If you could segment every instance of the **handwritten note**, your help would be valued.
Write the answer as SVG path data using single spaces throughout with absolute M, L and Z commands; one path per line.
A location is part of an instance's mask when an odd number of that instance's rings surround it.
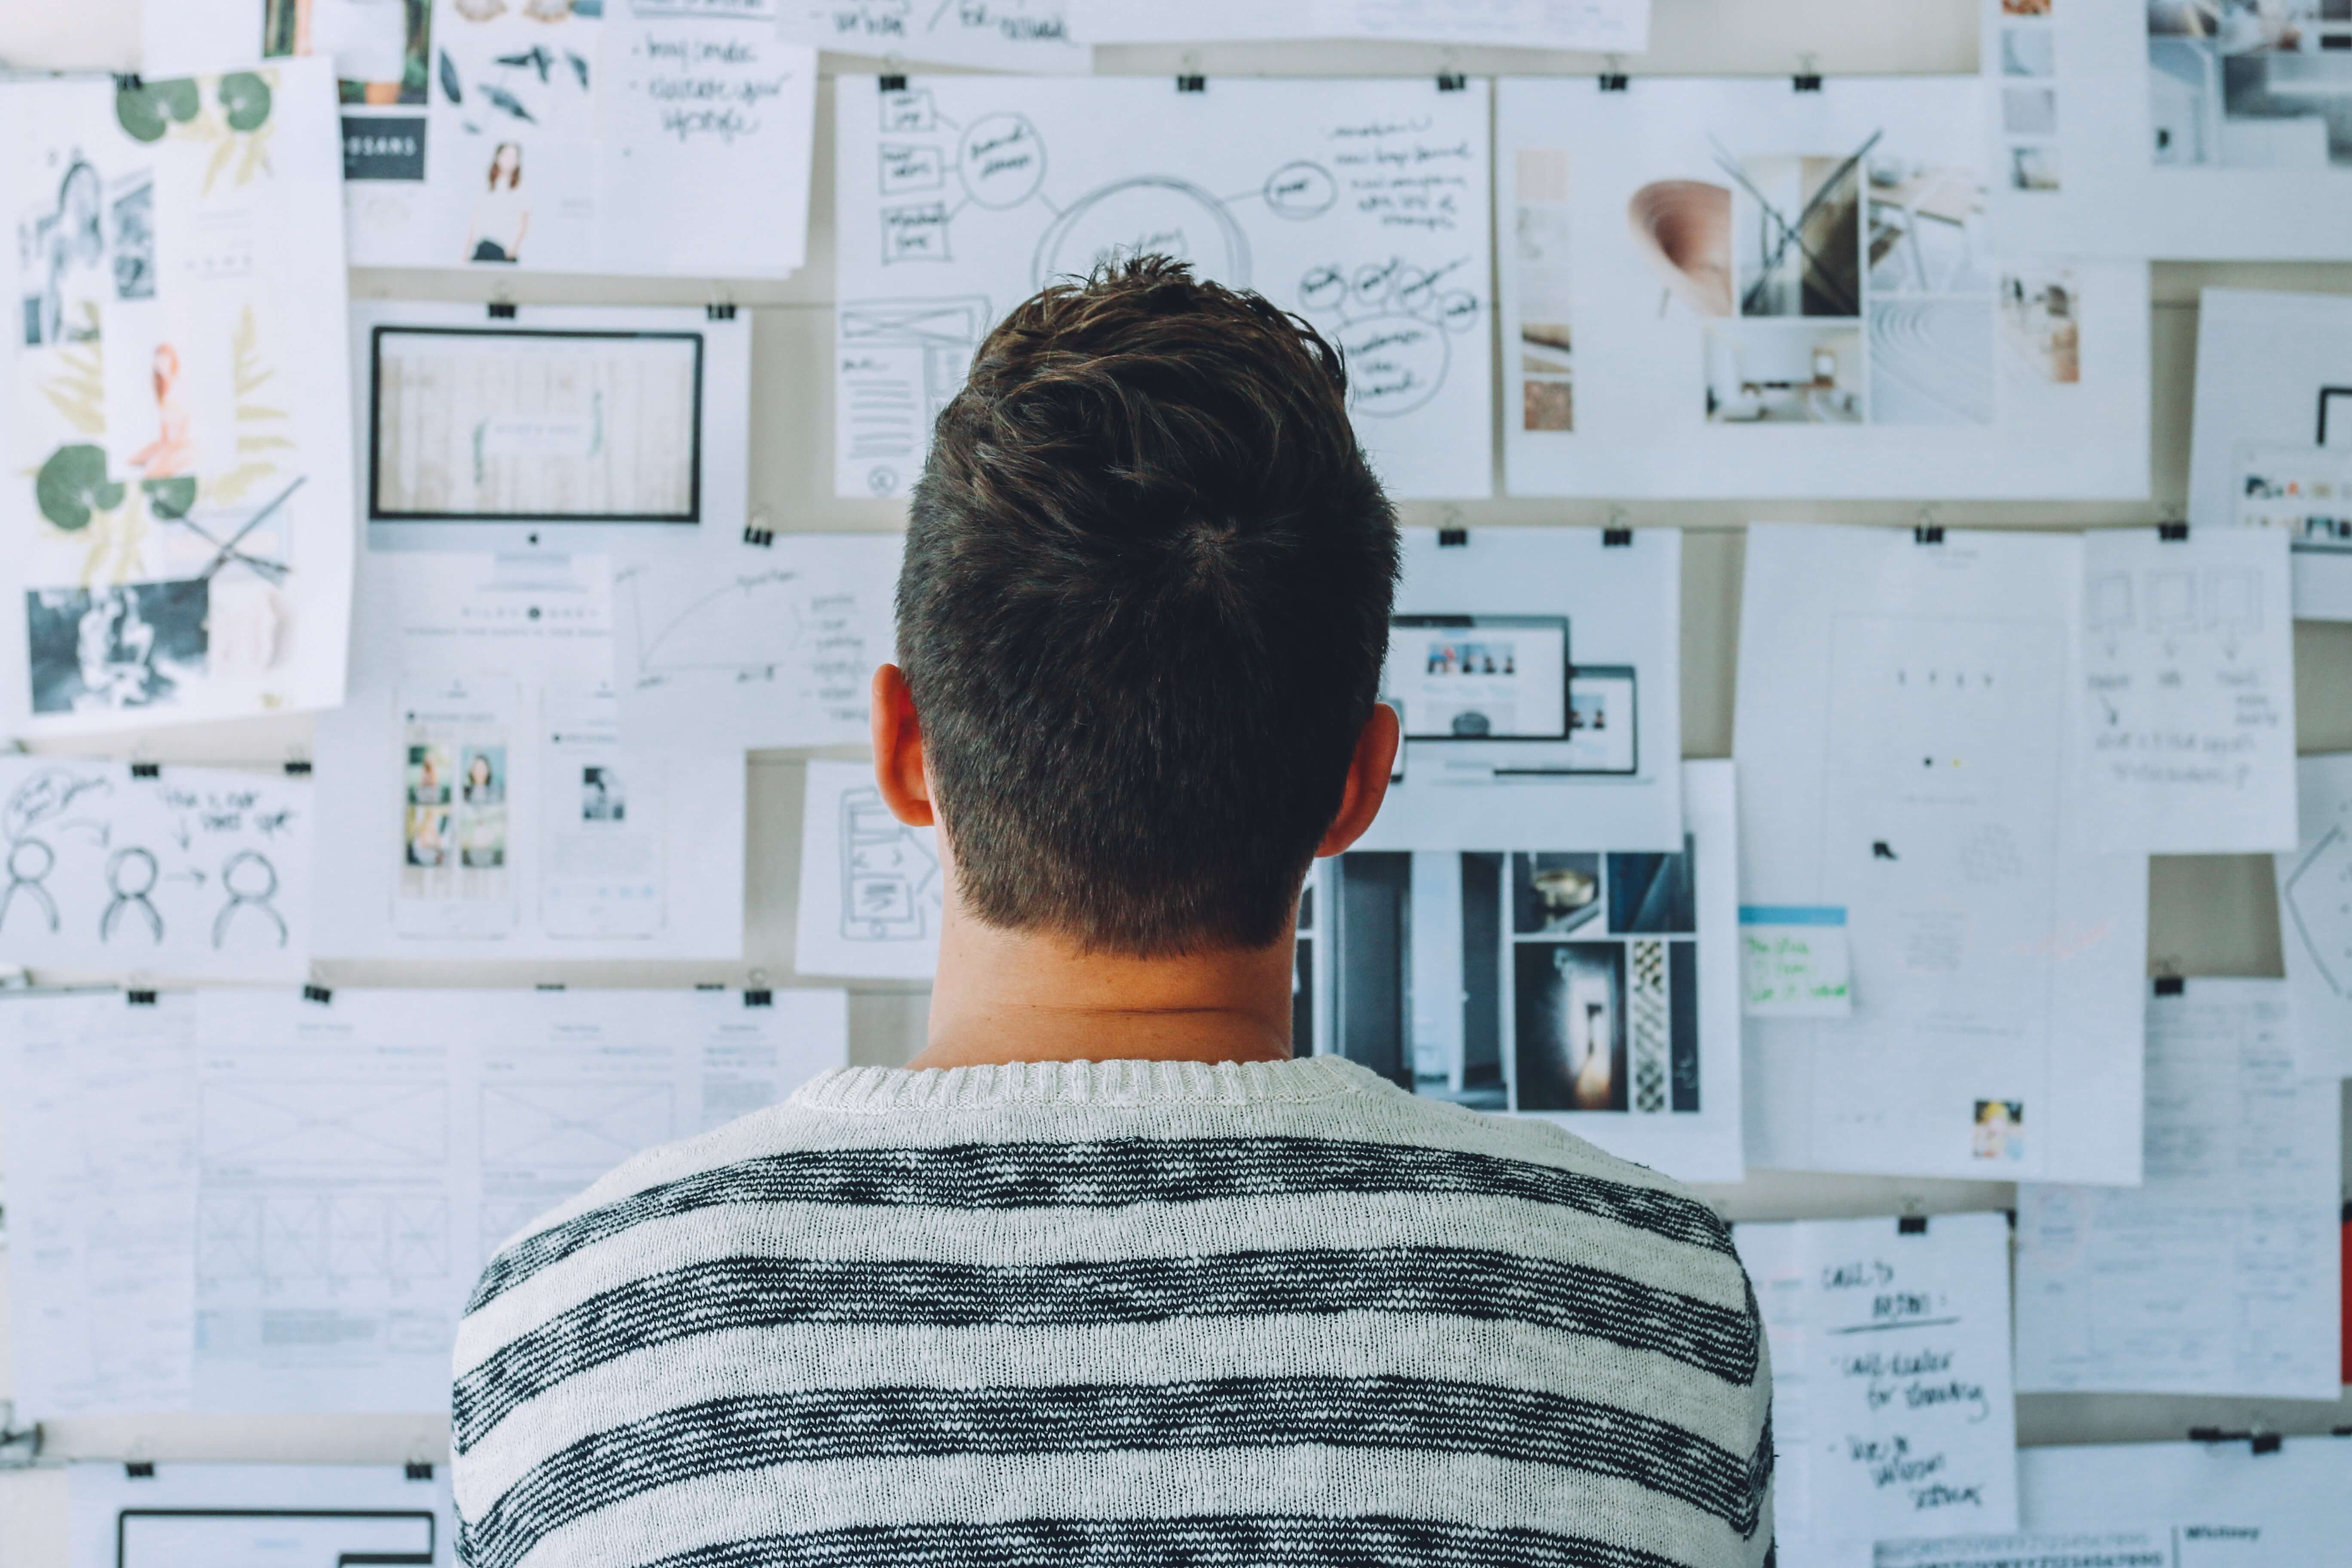
M 1782 1540 L 1826 1549 L 1835 1543 L 2009 1531 L 2017 1524 L 2017 1472 L 2011 1375 L 2007 1222 L 1999 1215 L 1937 1215 L 1911 1231 L 1888 1219 L 1738 1226 L 1734 1241 L 1751 1276 L 1768 1331 L 1774 1369 L 1778 1517 Z
M 1743 1015 L 1760 1017 L 1845 1017 L 1852 1014 L 1851 961 L 1844 909 L 1837 906 L 1740 906 L 1740 913 Z
M 2274 531 L 2201 528 L 2174 539 L 2143 529 L 2094 531 L 2086 534 L 2082 702 L 2077 731 L 2084 744 L 2086 826 L 2105 850 L 2175 854 L 2257 852 L 2290 849 L 2295 841 L 2294 689 L 2290 563 L 2286 536 Z
M 601 172 L 600 208 L 608 270 L 691 269 L 707 275 L 770 274 L 796 268 L 804 255 L 816 63 L 814 50 L 780 41 L 772 2 L 762 6 L 634 0 L 624 16 L 608 16 L 601 41 L 604 89 L 599 98 L 607 150 Z
M 960 0 L 944 5 L 934 0 L 791 0 L 783 5 L 782 28 L 787 39 L 818 48 L 1006 71 L 1083 71 L 1091 68 L 1091 49 L 1072 40 L 1068 0 Z

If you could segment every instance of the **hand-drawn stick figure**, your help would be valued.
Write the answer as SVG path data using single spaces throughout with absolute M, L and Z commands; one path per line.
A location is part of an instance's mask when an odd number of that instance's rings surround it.
M 278 889 L 278 877 L 272 863 L 257 850 L 240 850 L 224 863 L 221 878 L 228 898 L 216 915 L 212 932 L 212 944 L 216 950 L 221 948 L 236 910 L 249 907 L 267 918 L 277 930 L 278 948 L 286 946 L 289 936 L 286 921 L 271 901 Z
M 148 897 L 160 879 L 160 867 L 155 856 L 143 847 L 133 846 L 116 851 L 107 862 L 106 878 L 113 897 L 101 917 L 100 931 L 102 941 L 111 942 L 115 926 L 125 907 L 136 907 L 145 918 L 152 941 L 160 944 L 163 938 L 163 921 Z
M 24 838 L 10 846 L 6 859 L 8 881 L 5 891 L 0 891 L 0 929 L 5 929 L 7 915 L 20 889 L 45 912 L 49 931 L 54 934 L 59 928 L 59 918 L 54 900 L 43 881 L 56 865 L 56 854 L 49 845 L 38 838 Z

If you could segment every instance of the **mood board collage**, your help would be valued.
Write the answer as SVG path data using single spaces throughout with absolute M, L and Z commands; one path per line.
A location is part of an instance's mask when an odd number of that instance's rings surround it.
M 634 1153 L 772 1104 L 849 1054 L 851 989 L 919 989 L 936 965 L 944 887 L 934 838 L 893 818 L 863 762 L 869 674 L 892 653 L 896 533 L 798 531 L 752 504 L 754 341 L 769 311 L 523 287 L 524 276 L 775 282 L 809 267 L 812 192 L 831 184 L 830 491 L 872 503 L 904 498 L 983 334 L 1039 286 L 1128 255 L 1166 253 L 1302 316 L 1346 354 L 1358 437 L 1400 500 L 1747 501 L 1730 758 L 1684 761 L 1684 534 L 1674 527 L 1409 527 L 1383 687 L 1405 735 L 1386 805 L 1360 845 L 1313 870 L 1297 919 L 1293 1043 L 1476 1111 L 1547 1119 L 1612 1153 L 1699 1184 L 1767 1171 L 2015 1184 L 2014 1209 L 1736 1225 L 1770 1338 L 1781 1565 L 2316 1564 L 2352 1541 L 2352 1434 L 2021 1447 L 2016 1395 L 2074 1392 L 2338 1403 L 2347 1370 L 2342 1087 L 2352 1072 L 2352 754 L 2297 756 L 2294 623 L 2352 620 L 2352 296 L 2210 288 L 2200 302 L 2187 516 L 2073 532 L 1938 526 L 1919 503 L 2148 501 L 2153 261 L 2352 261 L 2352 15 L 2340 0 L 1981 0 L 1974 75 L 1853 77 L 1097 75 L 1095 45 L 1362 37 L 1641 57 L 1652 26 L 1644 0 L 1280 0 L 1181 7 L 1107 0 L 147 0 L 138 75 L 0 76 L 0 165 L 21 299 L 0 362 L 0 1178 L 7 1247 L 0 1465 L 68 1461 L 72 1562 L 224 1561 L 292 1531 L 318 1561 L 451 1562 L 446 1447 L 392 1465 L 200 1464 L 51 1442 L 110 1417 L 446 1414 L 455 1323 L 479 1268 L 509 1237 Z M 469 961 L 737 965 L 746 953 L 748 752 L 806 752 L 791 986 L 462 989 L 442 978 Z M 2268 856 L 2284 978 L 2149 977 L 2150 857 Z M 242 767 L 144 761 L 142 736 L 292 716 L 310 725 L 299 755 Z M 1888 526 L 1774 521 L 1780 503 L 1885 502 Z M 395 269 L 419 297 L 353 289 L 352 268 Z

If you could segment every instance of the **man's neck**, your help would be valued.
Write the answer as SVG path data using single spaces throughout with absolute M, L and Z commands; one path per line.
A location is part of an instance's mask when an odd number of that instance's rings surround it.
M 1288 936 L 1262 950 L 1229 950 L 1150 959 L 1081 952 L 1049 935 L 991 928 L 963 914 L 950 900 L 944 921 L 926 1047 L 909 1066 L 923 1068 L 1043 1061 L 1137 1059 L 1214 1062 L 1283 1059 L 1291 1054 L 1289 1036 L 1293 941 Z

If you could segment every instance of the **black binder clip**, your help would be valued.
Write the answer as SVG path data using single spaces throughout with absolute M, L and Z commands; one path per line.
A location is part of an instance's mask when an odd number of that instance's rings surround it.
M 906 90 L 908 86 L 908 78 L 903 74 L 884 74 L 878 77 L 879 90 L 886 92 L 898 92 Z
M 126 1478 L 131 1479 L 152 1479 L 155 1478 L 155 1466 L 153 1461 L 127 1461 L 124 1466 Z
M 2189 535 L 2189 524 L 2186 521 L 2169 521 L 2158 524 L 2158 541 L 2168 542 L 2186 542 Z
M 145 87 L 142 79 L 138 72 L 116 73 L 113 79 L 119 93 L 131 93 L 142 91 Z
M 1463 73 L 1452 71 L 1441 71 L 1436 78 L 1437 90 L 1441 92 L 1457 92 L 1466 89 L 1467 77 Z
M 1928 1216 L 1922 1215 L 1905 1215 L 1897 1217 L 1897 1234 L 1905 1236 L 1922 1236 L 1928 1233 Z
M 1807 71 L 1792 76 L 1792 89 L 1798 93 L 1820 93 L 1822 89 L 1822 77 L 1816 72 Z
M 1944 543 L 1945 531 L 1941 524 L 1920 524 L 1914 527 L 1914 542 L 1922 545 L 1938 545 Z
M 153 990 L 129 990 L 125 992 L 126 1005 L 132 1006 L 153 1006 L 158 1005 L 158 993 Z
M 1633 542 L 1633 530 L 1629 527 L 1611 527 L 1603 530 L 1602 548 L 1630 547 Z
M 742 540 L 745 544 L 764 548 L 772 547 L 774 542 L 774 530 L 756 525 L 747 524 L 742 532 Z
M 408 1481 L 430 1481 L 434 1479 L 435 1468 L 432 1463 L 422 1461 L 408 1461 L 404 1467 L 404 1476 Z
M 1181 74 L 1176 79 L 1176 90 L 1180 93 L 1205 93 L 1205 76 L 1199 74 Z
M 289 777 L 310 777 L 313 773 L 313 763 L 308 759 L 290 759 L 283 764 L 284 773 Z
M 773 1004 L 773 994 L 771 989 L 746 989 L 743 994 L 743 1004 L 746 1008 L 772 1007 Z
M 1468 530 L 1465 527 L 1444 527 L 1438 531 L 1437 542 L 1440 548 L 1465 547 L 1468 544 Z
M 135 779 L 152 779 L 160 776 L 161 764 L 154 762 L 135 761 L 130 763 L 130 775 Z
M 2178 975 L 2159 975 L 2153 980 L 2153 994 L 2159 997 L 2185 995 L 2185 978 Z
M 306 984 L 302 988 L 302 995 L 305 1002 L 324 1005 L 331 1004 L 332 993 L 331 988 L 312 984 Z
M 736 319 L 737 306 L 730 302 L 714 302 L 708 305 L 706 310 L 707 319 L 713 321 L 729 321 Z
M 517 318 L 517 306 L 511 301 L 491 301 L 487 308 L 488 318 L 492 320 L 509 321 Z
M 1629 89 L 1629 78 L 1624 72 L 1612 70 L 1600 74 L 1598 79 L 1599 90 L 1603 93 L 1623 93 Z

